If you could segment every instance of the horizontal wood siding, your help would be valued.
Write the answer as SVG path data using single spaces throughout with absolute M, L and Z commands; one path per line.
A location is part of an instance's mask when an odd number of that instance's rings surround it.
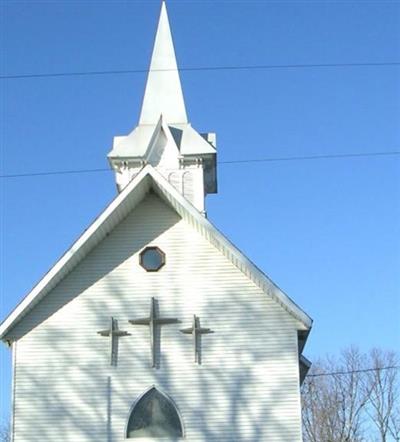
M 12 333 L 19 338 L 16 359 L 15 442 L 87 442 L 91 441 L 120 442 L 125 441 L 125 429 L 132 403 L 153 384 L 173 399 L 183 419 L 186 439 L 190 441 L 236 441 L 301 442 L 296 322 L 283 308 L 265 294 L 205 239 L 156 196 L 151 194 L 130 214 L 40 303 L 24 318 Z M 151 296 L 156 298 L 161 315 L 178 318 L 181 323 L 162 326 L 161 332 L 161 350 L 157 348 L 157 369 L 152 369 L 148 327 L 130 325 L 127 320 L 149 316 Z M 191 336 L 180 333 L 178 329 L 191 326 L 193 314 L 199 316 L 202 326 L 210 328 L 215 332 L 202 337 L 202 365 L 195 365 Z M 148 244 L 160 247 L 166 253 L 166 264 L 159 272 L 149 273 L 139 266 L 139 251 Z M 120 329 L 129 331 L 131 336 L 119 338 L 117 367 L 110 366 L 109 339 L 96 334 L 100 330 L 108 328 L 110 315 L 116 318 Z

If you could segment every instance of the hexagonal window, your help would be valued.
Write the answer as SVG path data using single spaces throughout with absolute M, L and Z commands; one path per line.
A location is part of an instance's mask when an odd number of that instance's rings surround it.
M 162 250 L 157 247 L 146 247 L 140 254 L 140 264 L 146 271 L 151 272 L 155 272 L 159 270 L 165 263 L 165 254 Z

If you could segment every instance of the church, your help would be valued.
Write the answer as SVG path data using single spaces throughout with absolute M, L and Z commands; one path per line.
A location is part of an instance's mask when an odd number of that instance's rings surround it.
M 180 80 L 166 7 L 163 1 L 138 125 L 130 134 L 115 137 L 108 159 L 115 176 L 118 193 L 114 199 L 0 325 L 0 338 L 12 351 L 12 409 L 11 441 L 16 442 L 122 442 L 128 439 L 139 439 L 144 441 L 179 440 L 197 441 L 302 442 L 300 388 L 310 364 L 302 354 L 312 323 L 310 317 L 207 220 L 205 196 L 217 192 L 216 136 L 212 133 L 200 134 L 189 123 Z

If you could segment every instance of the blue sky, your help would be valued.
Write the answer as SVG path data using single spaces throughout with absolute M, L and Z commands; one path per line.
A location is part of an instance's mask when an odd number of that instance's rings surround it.
M 374 346 L 398 349 L 400 340 L 400 160 L 397 156 L 218 165 L 219 193 L 208 197 L 208 218 L 314 318 L 314 327 L 305 352 L 310 359 L 356 344 L 364 351 Z M 373 66 L 255 70 L 184 71 L 181 75 L 190 122 L 201 132 L 217 131 L 219 161 L 282 157 L 396 151 L 400 151 L 400 87 L 398 66 Z M 214 1 L 169 1 L 168 8 L 180 67 L 400 62 L 400 1 Z M 13 79 L 1 80 L 1 174 L 104 168 L 113 136 L 127 134 L 137 123 L 145 82 L 145 73 Z M 148 68 L 159 9 L 159 1 L 6 1 L 2 2 L 2 75 L 142 69 Z M 1 293 L 0 318 L 2 320 L 116 194 L 111 172 L 1 179 Z M 2 345 L 0 372 L 0 417 L 9 411 L 10 365 L 8 351 Z

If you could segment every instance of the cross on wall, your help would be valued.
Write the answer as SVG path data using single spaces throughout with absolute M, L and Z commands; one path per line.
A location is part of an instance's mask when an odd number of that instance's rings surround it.
M 152 297 L 151 300 L 150 314 L 149 317 L 132 320 L 128 321 L 133 325 L 145 325 L 149 326 L 150 337 L 152 360 L 152 368 L 156 367 L 156 352 L 155 348 L 156 334 L 156 327 L 168 324 L 177 323 L 179 322 L 177 318 L 162 318 L 157 315 L 156 306 L 156 302 L 154 297 Z
M 128 336 L 131 334 L 129 332 L 118 330 L 118 322 L 115 318 L 111 317 L 110 320 L 110 328 L 105 330 L 98 331 L 97 333 L 104 337 L 110 337 L 110 364 L 113 366 L 117 366 L 118 340 L 119 337 Z
M 156 301 L 154 297 L 151 298 L 150 313 L 148 317 L 130 320 L 129 323 L 133 325 L 145 325 L 149 327 L 152 365 L 154 369 L 156 366 L 156 348 L 157 326 L 181 322 L 176 318 L 164 318 L 159 316 L 156 307 Z M 111 316 L 110 323 L 110 328 L 96 332 L 102 336 L 110 338 L 110 365 L 117 366 L 118 350 L 118 338 L 131 335 L 130 333 L 118 329 L 118 323 L 116 319 Z M 204 334 L 214 333 L 211 329 L 200 327 L 200 317 L 193 315 L 192 327 L 181 329 L 180 332 L 184 334 L 191 334 L 193 338 L 194 362 L 201 364 L 201 336 Z
M 199 364 L 201 363 L 200 344 L 200 338 L 202 334 L 208 334 L 214 332 L 208 328 L 204 328 L 200 326 L 200 319 L 195 315 L 193 315 L 193 320 L 192 327 L 189 328 L 181 329 L 181 333 L 187 334 L 191 334 L 193 338 L 194 356 L 194 361 Z

